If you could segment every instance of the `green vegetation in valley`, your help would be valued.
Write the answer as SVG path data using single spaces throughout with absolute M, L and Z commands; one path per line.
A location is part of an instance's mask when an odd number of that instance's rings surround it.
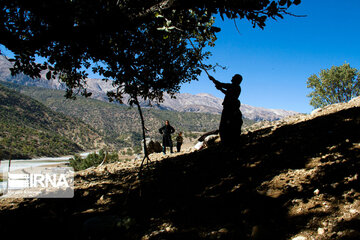
M 107 153 L 106 151 L 102 149 L 97 153 L 95 152 L 88 155 L 84 158 L 83 158 L 79 155 L 74 155 L 70 160 L 70 166 L 74 168 L 75 171 L 83 170 L 93 166 L 96 166 L 100 164 L 105 158 L 106 156 L 106 163 L 108 163 L 115 162 L 119 160 L 118 155 L 116 152 L 111 153 Z
M 96 143 L 101 141 L 100 135 L 92 128 L 79 120 L 70 118 L 60 113 L 56 113 L 41 103 L 29 97 L 0 85 L 0 95 L 1 99 L 0 108 L 0 159 L 30 158 L 40 156 L 56 156 L 72 154 L 89 149 L 95 149 Z
M 45 131 L 41 129 L 37 129 L 16 123 L 6 122 L 0 122 L 0 159 L 21 158 L 29 158 L 39 156 L 53 156 L 68 155 L 77 152 L 85 150 L 75 143 L 65 137 L 50 131 Z

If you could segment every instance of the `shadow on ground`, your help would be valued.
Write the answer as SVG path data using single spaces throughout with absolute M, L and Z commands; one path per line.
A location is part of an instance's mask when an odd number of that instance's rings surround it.
M 302 231 L 317 231 L 323 219 L 335 218 L 342 202 L 359 200 L 359 179 L 348 180 L 359 173 L 360 148 L 353 143 L 360 143 L 360 108 L 352 108 L 304 122 L 256 131 L 242 136 L 242 144 L 236 152 L 231 152 L 219 146 L 153 163 L 139 175 L 133 170 L 125 170 L 110 174 L 101 173 L 78 178 L 74 199 L 47 199 L 27 200 L 3 206 L 0 215 L 0 231 L 4 233 L 29 235 L 45 237 L 52 236 L 69 239 L 288 239 Z M 289 182 L 298 180 L 289 178 L 281 187 L 278 194 L 268 194 L 265 184 L 281 174 L 287 177 L 288 170 L 315 169 L 314 174 L 309 177 L 308 181 L 296 184 L 302 188 L 292 186 Z M 316 188 L 325 196 L 333 204 L 328 211 L 316 211 L 316 204 L 308 212 L 295 215 L 289 214 L 289 210 L 299 198 L 305 204 L 313 201 Z M 360 217 L 335 223 L 333 227 L 340 235 L 333 235 L 327 239 L 357 239 Z M 318 159 L 318 165 L 314 164 L 314 159 Z M 350 192 L 354 194 L 344 194 Z

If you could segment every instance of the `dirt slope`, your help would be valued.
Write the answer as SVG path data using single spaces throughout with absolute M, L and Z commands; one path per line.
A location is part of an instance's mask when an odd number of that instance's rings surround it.
M 79 172 L 76 178 L 75 198 L 71 199 L 0 200 L 0 232 L 5 233 L 16 233 L 20 229 L 27 234 L 36 234 L 41 230 L 45 237 L 47 230 L 58 237 L 69 239 L 291 239 L 295 240 L 314 239 L 360 239 L 360 98 L 349 103 L 333 105 L 309 115 L 298 115 L 242 135 L 242 144 L 237 152 L 230 152 L 220 146 L 216 146 L 197 152 L 193 152 L 166 158 L 151 163 L 148 169 L 139 176 L 134 162 L 123 164 L 110 164 L 97 168 Z

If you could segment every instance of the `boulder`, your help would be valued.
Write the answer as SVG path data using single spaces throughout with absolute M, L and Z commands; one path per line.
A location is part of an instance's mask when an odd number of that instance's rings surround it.
M 148 152 L 148 154 L 154 153 L 158 153 L 162 152 L 162 148 L 161 144 L 157 141 L 155 141 L 151 140 L 147 146 Z
M 150 138 L 146 138 L 146 143 L 148 154 L 154 153 L 158 153 L 162 152 L 162 148 L 161 144 L 157 141 L 154 140 Z M 143 140 L 142 143 L 143 145 Z

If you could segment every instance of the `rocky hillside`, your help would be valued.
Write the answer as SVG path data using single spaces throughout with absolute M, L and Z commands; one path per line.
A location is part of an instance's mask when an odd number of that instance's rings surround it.
M 68 116 L 79 119 L 90 125 L 103 136 L 108 146 L 117 149 L 121 147 L 127 147 L 136 145 L 140 145 L 141 137 L 141 127 L 139 115 L 137 109 L 126 106 L 104 102 L 94 99 L 79 97 L 75 101 L 64 98 L 65 91 L 27 86 L 22 86 L 9 83 L 1 83 L 37 100 L 53 110 Z M 148 108 L 143 109 L 146 125 L 149 130 L 147 133 L 151 138 L 160 138 L 161 136 L 157 130 L 163 125 L 165 120 L 169 120 L 175 128 L 177 132 L 204 132 L 214 130 L 218 128 L 220 120 L 220 115 L 216 114 L 170 111 Z M 243 127 L 247 127 L 255 122 L 245 119 Z
M 172 111 L 187 112 L 195 112 L 216 114 L 220 114 L 223 108 L 222 103 L 223 100 L 209 94 L 204 93 L 196 94 L 196 95 L 185 93 L 176 94 L 176 98 L 171 98 L 168 94 L 164 94 L 164 102 L 159 105 L 153 104 L 153 106 L 158 108 Z M 52 80 L 50 81 L 46 80 L 45 76 L 40 79 L 34 80 L 22 74 L 12 77 L 9 69 L 12 65 L 4 56 L 0 56 L 0 81 L 5 81 L 14 83 L 25 86 L 35 86 L 45 88 L 63 90 L 65 89 L 65 85 L 57 80 Z M 241 108 L 244 118 L 256 121 L 264 120 L 271 121 L 280 119 L 287 116 L 296 114 L 296 112 L 277 109 L 268 109 L 242 104 Z M 107 92 L 113 90 L 111 82 L 105 82 L 100 79 L 87 79 L 87 87 L 92 94 L 92 98 L 107 102 L 108 101 Z M 144 102 L 142 106 L 148 106 Z M 126 103 L 127 96 L 124 101 Z
M 99 148 L 103 143 L 102 139 L 98 133 L 88 125 L 83 122 L 53 111 L 39 102 L 31 98 L 13 90 L 7 88 L 0 84 L 0 159 L 19 158 L 29 158 L 39 156 L 59 156 L 72 154 L 86 150 Z
M 236 151 L 230 151 L 217 144 L 204 150 L 162 157 L 151 155 L 153 161 L 139 174 L 138 161 L 107 164 L 100 167 L 88 169 L 77 173 L 75 181 L 75 197 L 71 199 L 49 199 L 25 200 L 4 199 L 0 201 L 0 224 L 3 234 L 11 234 L 20 229 L 27 234 L 41 226 L 43 235 L 48 237 L 44 231 L 56 232 L 58 238 L 75 239 L 256 239 L 289 239 L 293 240 L 328 239 L 340 240 L 360 238 L 360 134 L 360 97 L 348 103 L 329 106 L 311 115 L 295 116 L 258 129 L 254 129 L 242 135 L 242 143 Z

